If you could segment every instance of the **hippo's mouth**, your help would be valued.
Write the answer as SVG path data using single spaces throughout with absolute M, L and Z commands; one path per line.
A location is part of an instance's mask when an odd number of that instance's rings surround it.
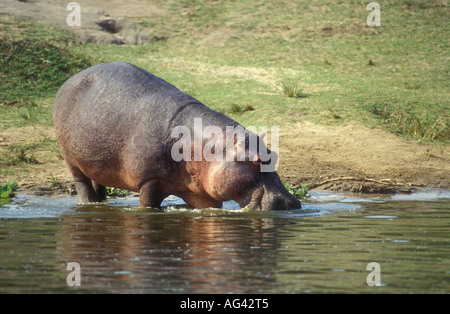
M 251 211 L 265 211 L 280 210 L 301 209 L 301 202 L 295 197 L 288 192 L 283 190 L 279 191 L 272 191 L 266 188 L 266 185 L 261 187 L 257 188 L 252 192 L 250 201 L 242 200 L 238 202 L 241 207 L 249 209 Z

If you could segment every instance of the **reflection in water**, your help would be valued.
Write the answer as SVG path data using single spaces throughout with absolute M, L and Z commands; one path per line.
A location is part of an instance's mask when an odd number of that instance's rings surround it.
M 133 198 L 112 200 L 102 205 L 77 205 L 75 198 L 52 198 L 18 197 L 12 203 L 0 208 L 0 293 L 33 292 L 77 292 L 218 293 L 446 293 L 450 292 L 450 212 L 448 208 L 449 192 L 417 196 L 373 197 L 369 199 L 331 194 L 315 194 L 304 202 L 303 211 L 256 213 L 244 212 L 230 205 L 230 210 L 190 210 L 171 199 L 165 211 L 136 209 L 137 201 Z M 78 262 L 81 267 L 81 287 L 68 287 L 66 282 L 68 262 Z M 381 267 L 381 286 L 368 287 L 366 264 L 377 261 Z
M 272 280 L 276 262 L 270 255 L 277 251 L 278 246 L 276 229 L 290 222 L 284 219 L 284 224 L 274 225 L 274 219 L 266 218 L 253 219 L 241 218 L 252 214 L 242 213 L 234 214 L 223 211 L 218 215 L 206 217 L 184 213 L 166 213 L 138 214 L 131 212 L 85 212 L 82 207 L 76 215 L 63 216 L 59 224 L 61 228 L 57 236 L 60 240 L 57 245 L 62 260 L 79 262 L 83 273 L 83 289 L 104 289 L 105 284 L 121 281 L 121 287 L 130 287 L 133 291 L 150 292 L 190 292 L 194 291 L 210 293 L 235 292 L 244 292 L 247 286 L 251 287 Z M 250 275 L 256 267 L 260 273 Z

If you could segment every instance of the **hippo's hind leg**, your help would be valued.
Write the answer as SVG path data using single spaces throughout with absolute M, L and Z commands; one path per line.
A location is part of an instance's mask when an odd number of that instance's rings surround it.
M 99 196 L 94 188 L 91 180 L 87 177 L 75 166 L 69 165 L 69 169 L 73 176 L 78 196 L 78 201 L 80 204 L 92 202 L 99 202 L 103 200 Z M 102 190 L 101 185 L 95 184 L 98 190 Z M 106 195 L 106 190 L 105 193 Z
M 105 186 L 101 185 L 94 181 L 92 181 L 92 183 L 95 193 L 96 193 L 99 200 L 99 201 L 103 201 L 107 199 L 106 188 Z
M 139 207 L 150 207 L 159 208 L 162 202 L 166 196 L 162 192 L 160 186 L 156 180 L 149 180 L 142 184 L 139 189 Z

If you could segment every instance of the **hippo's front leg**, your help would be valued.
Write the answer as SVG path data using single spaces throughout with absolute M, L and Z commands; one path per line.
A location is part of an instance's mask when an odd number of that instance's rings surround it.
M 97 183 L 98 182 L 92 181 L 92 185 L 95 192 L 97 196 L 99 201 L 103 201 L 107 199 L 106 187 Z
M 162 193 L 161 189 L 159 187 L 159 183 L 155 180 L 149 180 L 142 184 L 139 189 L 139 207 L 150 207 L 159 208 L 161 204 L 165 197 Z

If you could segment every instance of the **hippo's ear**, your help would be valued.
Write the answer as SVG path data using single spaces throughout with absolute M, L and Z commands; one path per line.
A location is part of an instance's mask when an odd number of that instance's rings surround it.
M 254 165 L 260 166 L 262 163 L 262 161 L 259 154 L 257 154 L 253 157 L 252 161 Z

